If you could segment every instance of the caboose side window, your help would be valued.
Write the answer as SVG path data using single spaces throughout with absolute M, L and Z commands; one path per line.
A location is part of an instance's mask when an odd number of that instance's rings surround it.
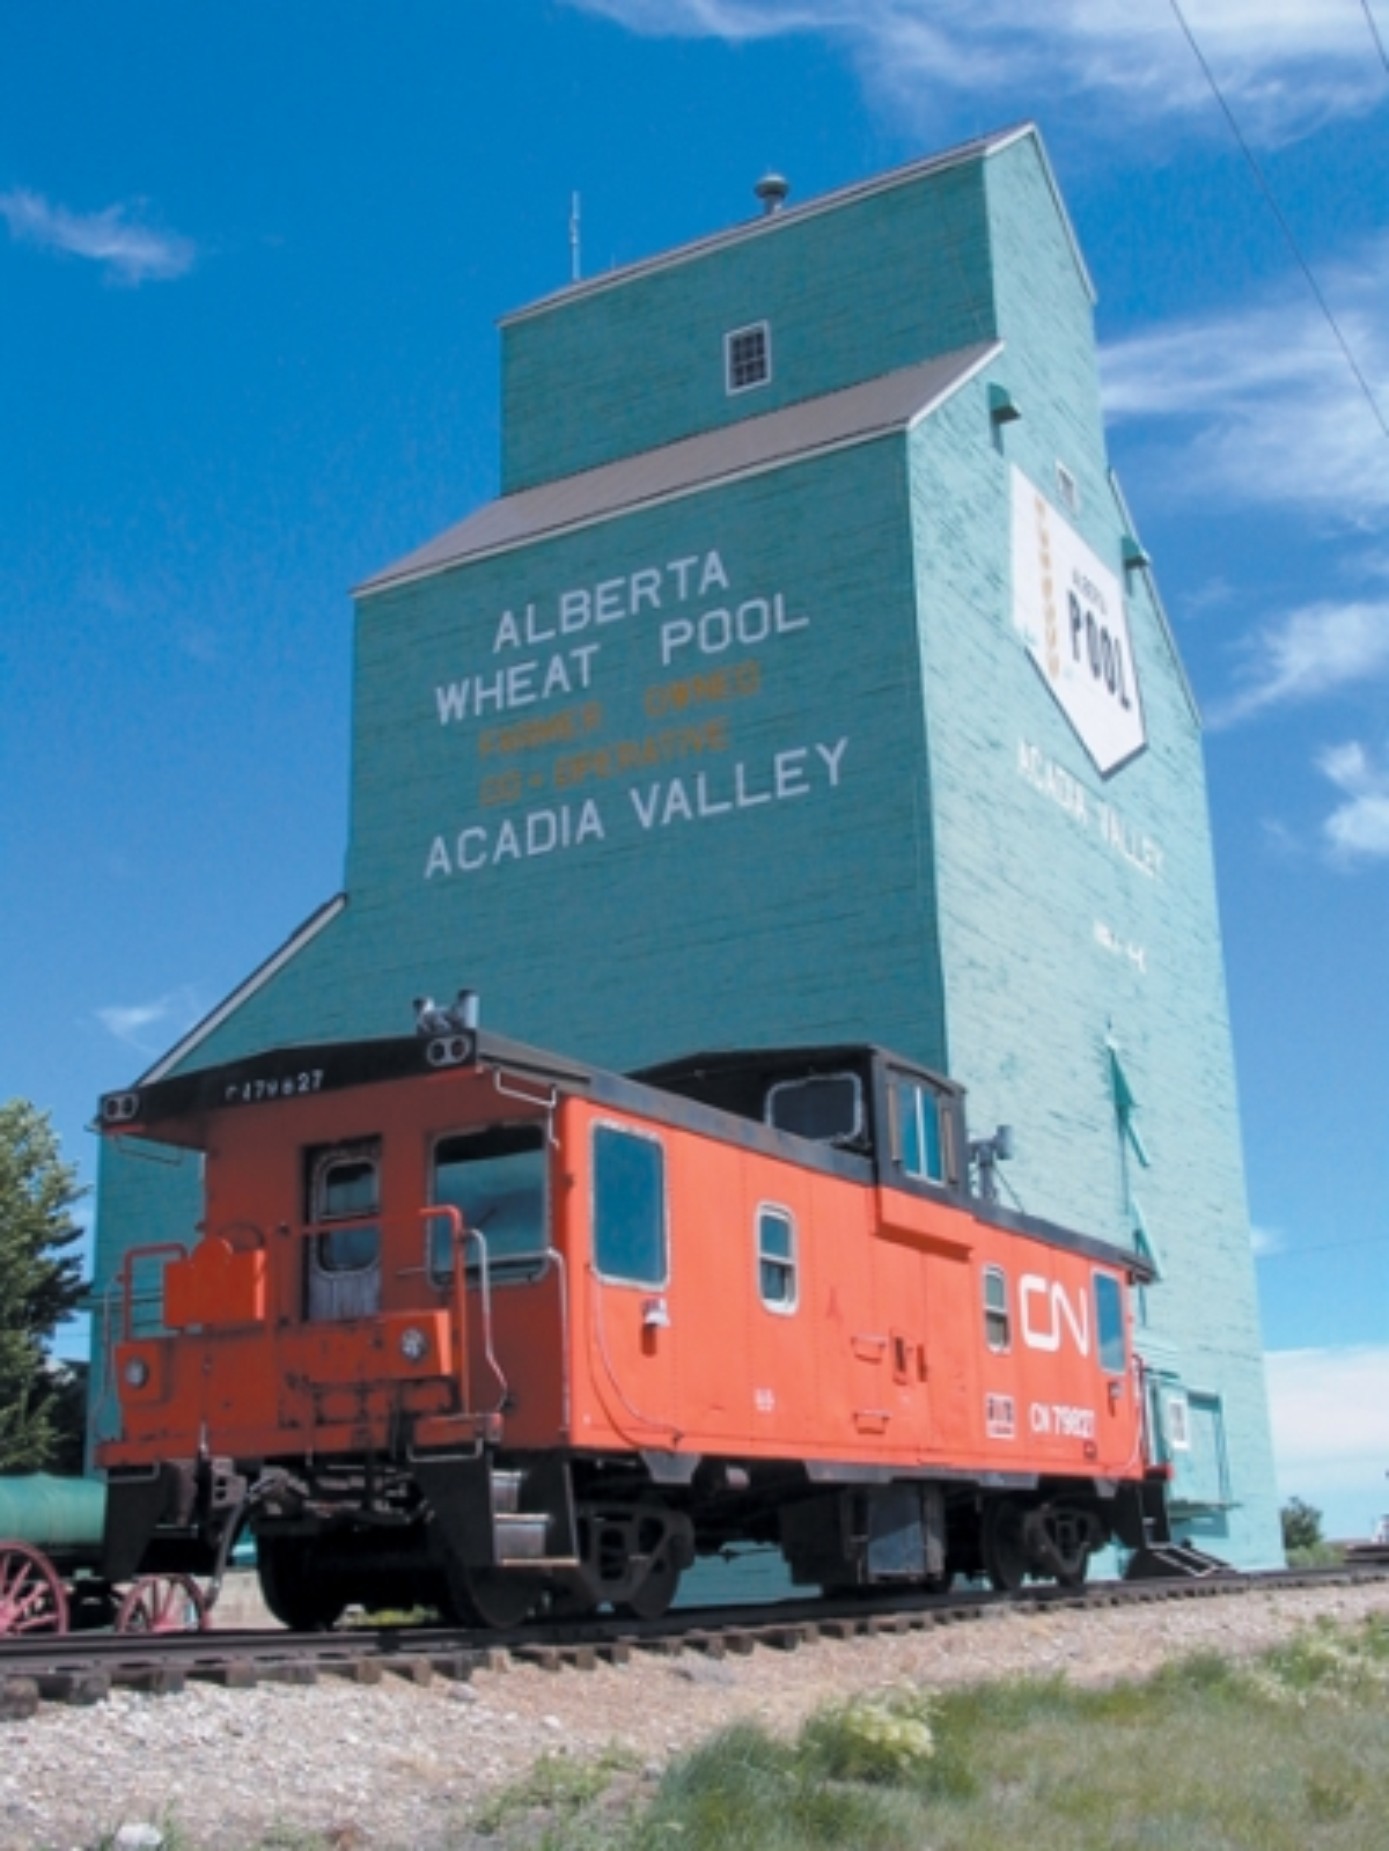
M 494 1126 L 440 1138 L 433 1149 L 432 1203 L 459 1208 L 465 1229 L 479 1233 L 486 1245 L 489 1269 L 540 1260 L 548 1249 L 545 1130 L 539 1123 Z M 452 1229 L 443 1218 L 430 1223 L 430 1273 L 436 1284 L 445 1282 L 453 1272 Z M 476 1266 L 482 1252 L 476 1239 L 465 1242 L 466 1263 Z
M 1007 1279 L 1002 1267 L 990 1266 L 983 1269 L 984 1329 L 987 1347 L 993 1353 L 1007 1353 L 1011 1347 L 1011 1331 Z
M 1114 1373 L 1124 1373 L 1127 1364 L 1123 1298 L 1119 1282 L 1111 1275 L 1096 1272 L 1094 1280 L 1099 1358 L 1102 1369 Z
M 784 1314 L 793 1313 L 798 1303 L 794 1222 L 788 1211 L 764 1204 L 758 1209 L 757 1228 L 759 1290 L 763 1304 L 770 1310 Z
M 664 1149 L 656 1139 L 608 1124 L 598 1124 L 593 1129 L 593 1237 L 596 1268 L 607 1279 L 647 1286 L 665 1285 L 668 1273 Z

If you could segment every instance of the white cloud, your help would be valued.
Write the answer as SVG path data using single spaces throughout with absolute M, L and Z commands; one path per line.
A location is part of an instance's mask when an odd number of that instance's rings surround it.
M 1384 1474 L 1389 1467 L 1389 1346 L 1361 1346 L 1344 1348 L 1271 1351 L 1265 1358 L 1279 1490 L 1282 1497 L 1300 1496 L 1315 1505 L 1334 1503 L 1363 1512 L 1356 1520 L 1363 1534 L 1380 1510 L 1389 1508 L 1389 1491 Z
M 1325 820 L 1321 828 L 1335 859 L 1341 863 L 1389 859 L 1389 761 L 1376 765 L 1359 742 L 1349 742 L 1325 751 L 1318 760 L 1318 768 L 1342 792 L 1344 800 Z
M 1242 664 L 1234 693 L 1210 710 L 1209 724 L 1218 729 L 1269 708 L 1301 703 L 1389 676 L 1389 600 L 1316 604 L 1298 609 L 1256 631 L 1241 644 Z
M 141 222 L 136 209 L 118 203 L 96 213 L 78 214 L 23 188 L 0 194 L 0 211 L 15 241 L 93 261 L 102 266 L 108 280 L 132 286 L 151 280 L 170 280 L 185 274 L 195 262 L 196 248 L 191 240 Z
M 192 986 L 182 986 L 148 1002 L 128 1005 L 111 1005 L 97 1009 L 97 1018 L 112 1036 L 143 1055 L 152 1056 L 162 1052 L 172 1044 L 207 1011 Z
M 1380 411 L 1369 405 L 1327 323 L 1304 288 L 1286 289 L 1242 309 L 1174 323 L 1113 344 L 1102 355 L 1106 408 L 1111 418 L 1139 423 L 1162 468 L 1148 467 L 1165 488 L 1186 501 L 1260 508 L 1354 538 L 1334 555 L 1334 570 L 1344 584 L 1356 579 L 1360 592 L 1299 607 L 1263 622 L 1240 642 L 1231 693 L 1208 709 L 1209 725 L 1218 729 L 1266 712 L 1365 687 L 1389 678 L 1389 599 L 1382 594 L 1386 560 L 1380 535 L 1389 516 L 1389 436 L 1379 420 L 1389 408 L 1389 237 L 1382 236 L 1324 273 L 1321 284 Z M 1382 854 L 1383 790 L 1351 768 L 1356 784 L 1324 829 L 1339 859 Z
M 1111 419 L 1168 425 L 1176 454 L 1163 470 L 1165 481 L 1187 497 L 1309 510 L 1338 524 L 1373 531 L 1389 512 L 1389 437 L 1359 385 L 1335 336 L 1303 283 L 1247 307 L 1178 322 L 1105 346 L 1101 356 L 1106 411 Z M 1319 283 L 1383 417 L 1389 404 L 1389 237 L 1381 237 L 1322 273 Z
M 1204 118 L 1214 132 L 1224 133 L 1206 81 L 1170 7 L 1136 8 L 1130 0 L 1061 0 L 1027 11 L 1008 0 L 569 0 L 570 4 L 647 36 L 717 37 L 733 43 L 791 34 L 815 34 L 845 47 L 872 97 L 901 120 L 924 127 L 948 94 L 1043 96 L 1053 105 L 1066 94 L 1113 98 L 1115 124 L 1130 128 L 1136 116 Z M 1383 101 L 1383 77 L 1359 0 L 1185 0 L 1183 11 L 1217 79 L 1248 134 L 1275 141 L 1306 133 L 1330 117 L 1371 110 Z

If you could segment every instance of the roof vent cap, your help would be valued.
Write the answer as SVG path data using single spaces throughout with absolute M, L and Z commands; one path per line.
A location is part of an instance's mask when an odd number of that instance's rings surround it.
M 764 214 L 771 215 L 781 210 L 790 190 L 790 185 L 784 176 L 774 172 L 768 172 L 755 184 L 754 193 L 762 203 Z

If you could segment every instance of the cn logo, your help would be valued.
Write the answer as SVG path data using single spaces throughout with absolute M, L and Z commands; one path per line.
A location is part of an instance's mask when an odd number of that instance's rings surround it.
M 1061 1283 L 1038 1275 L 1024 1275 L 1019 1282 L 1020 1319 L 1023 1338 L 1028 1347 L 1045 1352 L 1059 1352 L 1067 1332 L 1080 1356 L 1089 1357 L 1090 1351 L 1089 1304 L 1083 1289 L 1072 1296 Z

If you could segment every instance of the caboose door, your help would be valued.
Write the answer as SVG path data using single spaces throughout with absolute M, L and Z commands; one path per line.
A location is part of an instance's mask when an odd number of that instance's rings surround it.
M 372 1140 L 310 1152 L 307 1166 L 309 1233 L 306 1242 L 306 1315 L 311 1320 L 360 1318 L 375 1314 L 380 1309 L 381 1289 L 379 1145 Z
M 670 1302 L 670 1252 L 666 1149 L 660 1138 L 642 1128 L 599 1121 L 592 1128 L 592 1246 L 594 1287 L 591 1299 L 595 1381 L 618 1430 L 651 1445 L 651 1429 L 664 1429 L 671 1423 L 674 1374 Z

